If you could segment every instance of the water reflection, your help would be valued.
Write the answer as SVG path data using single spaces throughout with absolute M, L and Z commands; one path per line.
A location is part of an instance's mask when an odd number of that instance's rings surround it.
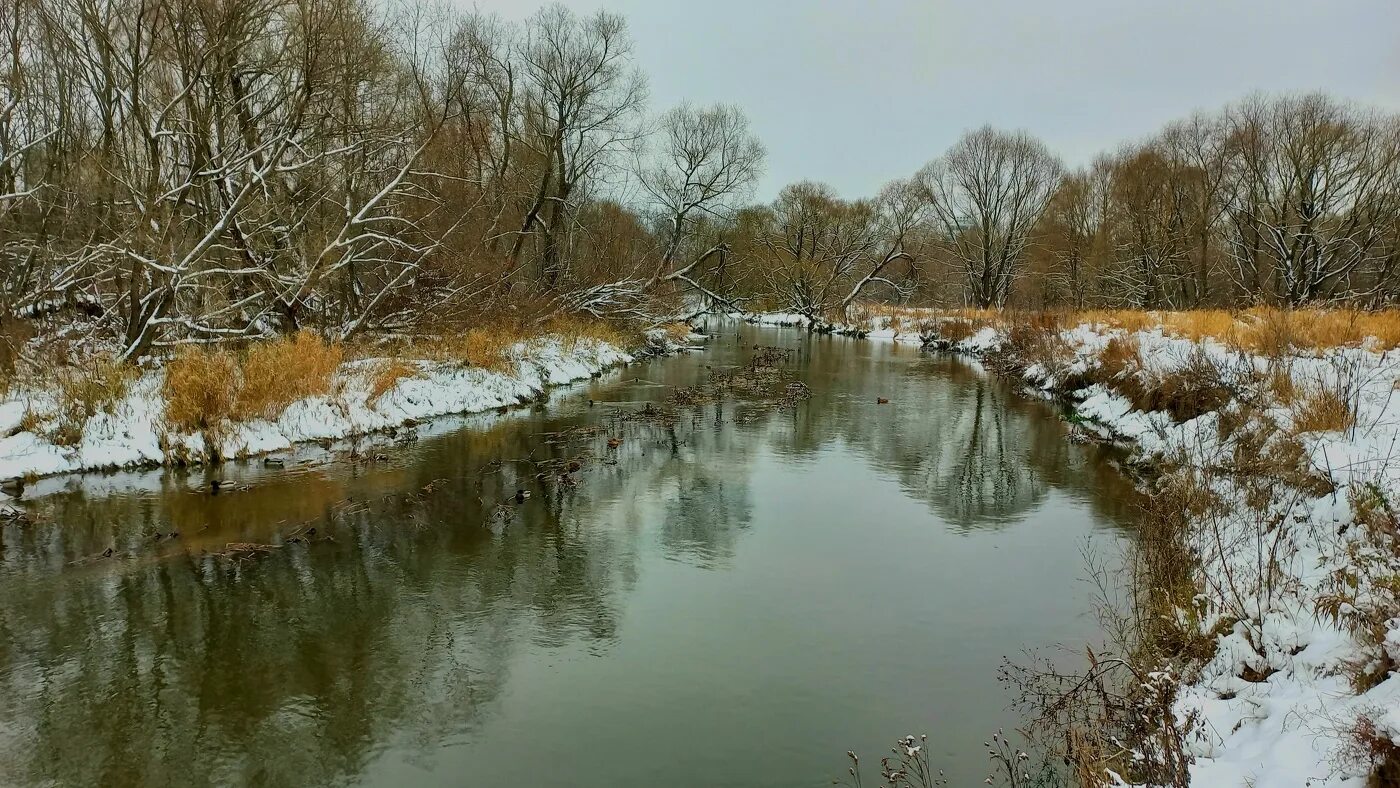
M 893 680 L 906 665 L 870 665 L 863 650 L 785 651 L 826 629 L 819 604 L 807 614 L 797 594 L 815 598 L 831 590 L 828 570 L 810 574 L 806 547 L 828 561 L 857 549 L 846 514 L 833 512 L 830 487 L 793 492 L 793 468 L 838 480 L 841 497 L 898 526 L 962 533 L 1010 526 L 1044 507 L 1055 492 L 1093 507 L 1094 517 L 1126 525 L 1121 484 L 1091 449 L 1067 443 L 1057 419 L 964 363 L 894 346 L 728 326 L 710 353 L 643 364 L 596 383 L 587 393 L 562 395 L 542 412 L 473 419 L 407 447 L 386 447 L 380 462 L 327 462 L 314 450 L 283 472 L 252 465 L 227 471 L 248 490 L 211 497 L 203 472 L 81 477 L 49 482 L 34 525 L 0 529 L 0 783 L 17 784 L 187 785 L 234 782 L 270 785 L 467 779 L 439 761 L 468 750 L 474 775 L 517 774 L 522 784 L 547 784 L 555 766 L 516 762 L 518 749 L 550 721 L 608 729 L 612 750 L 554 757 L 570 770 L 560 783 L 655 784 L 655 773 L 632 780 L 620 765 L 647 762 L 626 736 L 703 719 L 710 702 L 695 687 L 733 683 L 719 668 L 730 644 L 744 654 L 773 650 L 787 677 L 761 683 L 766 698 L 748 713 L 815 720 L 812 702 L 848 719 L 815 676 L 843 670 Z M 794 346 L 797 371 L 816 394 L 798 409 L 748 419 L 733 403 L 701 407 L 670 424 L 619 418 L 638 402 L 704 378 L 708 367 L 740 363 L 758 342 Z M 776 607 L 764 629 L 713 635 L 707 660 L 675 644 L 676 632 L 652 640 L 651 608 L 705 602 L 696 569 L 747 593 L 745 605 Z M 746 781 L 761 774 L 739 754 L 751 734 L 704 743 L 733 757 L 708 760 L 690 778 L 694 785 Z M 680 631 L 708 638 L 743 615 L 733 604 L 717 601 Z M 537 709 L 516 708 L 540 674 L 572 678 L 569 693 Z M 593 691 L 626 701 L 631 711 L 617 717 L 580 699 Z M 899 507 L 880 477 L 937 516 L 923 520 Z M 656 687 L 640 682 L 640 666 L 681 671 Z M 583 677 L 608 665 L 632 666 L 612 683 Z M 885 611 L 859 608 L 860 626 L 884 626 Z M 842 752 L 855 741 L 813 741 L 814 752 Z M 932 643 L 907 657 L 927 665 L 943 647 Z M 571 460 L 583 466 L 570 480 L 556 473 Z M 785 540 L 771 550 L 757 535 L 767 533 Z M 756 781 L 792 782 L 782 770 Z M 791 682 L 801 701 L 781 702 Z M 521 505 L 513 501 L 517 488 L 534 493 Z M 658 753 L 661 764 L 686 756 Z

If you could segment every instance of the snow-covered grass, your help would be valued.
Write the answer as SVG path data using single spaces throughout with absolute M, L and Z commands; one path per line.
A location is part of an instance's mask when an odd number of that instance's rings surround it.
M 1174 313 L 1156 322 L 1140 313 L 1082 321 L 1062 316 L 924 313 L 895 317 L 878 330 L 982 358 L 994 369 L 1020 378 L 1029 388 L 1070 401 L 1085 428 L 1131 447 L 1135 462 L 1154 470 L 1150 499 L 1177 534 L 1190 572 L 1185 592 L 1143 615 L 1162 620 L 1150 626 L 1173 636 L 1128 657 L 1151 661 L 1134 674 L 1175 683 L 1167 705 L 1182 733 L 1172 744 L 1182 750 L 1192 786 L 1366 786 L 1376 773 L 1400 769 L 1400 533 L 1400 355 L 1394 335 L 1367 335 L 1366 326 L 1389 332 L 1391 316 L 1338 319 L 1306 329 L 1306 317 L 1261 310 L 1243 315 Z M 1138 744 L 1138 752 L 1090 753 L 1090 771 L 1105 784 L 1148 784 L 1147 764 L 1163 762 Z M 796 315 L 747 316 L 765 324 L 807 325 Z M 828 325 L 822 329 L 860 335 L 866 326 Z
M 634 358 L 619 345 L 588 336 L 549 335 L 508 346 L 509 363 L 486 368 L 457 361 L 401 358 L 361 358 L 338 365 L 325 392 L 280 403 L 268 418 L 224 419 L 207 429 L 173 428 L 166 414 L 166 368 L 149 369 L 125 384 L 122 395 L 84 415 L 67 439 L 55 441 L 55 427 L 64 412 L 61 392 L 51 388 L 13 387 L 0 403 L 0 479 L 43 476 L 77 471 L 252 456 L 283 450 L 301 442 L 333 440 L 393 428 L 408 422 L 449 414 L 478 412 L 530 401 L 547 388 L 587 378 Z M 659 329 L 646 339 L 654 350 L 674 350 L 679 346 L 671 332 Z

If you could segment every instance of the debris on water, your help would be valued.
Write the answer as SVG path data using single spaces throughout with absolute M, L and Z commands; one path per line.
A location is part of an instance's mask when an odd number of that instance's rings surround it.
M 278 545 L 247 542 L 230 542 L 225 545 L 224 549 L 211 553 L 212 555 L 224 557 L 240 557 L 258 554 L 266 554 L 278 549 Z
M 780 408 L 785 409 L 789 409 L 794 407 L 800 402 L 807 400 L 812 396 L 812 392 L 809 386 L 800 381 L 794 381 L 786 387 L 784 396 L 780 403 Z
M 607 441 L 607 445 L 609 449 L 615 449 L 619 447 L 623 442 L 621 438 L 615 437 L 610 437 Z
M 23 477 L 16 477 L 0 480 L 0 492 L 14 498 L 18 498 L 22 496 L 25 483 Z
M 285 459 L 278 457 L 268 457 L 263 460 L 264 466 L 271 467 L 279 467 L 277 468 L 285 467 L 286 462 Z

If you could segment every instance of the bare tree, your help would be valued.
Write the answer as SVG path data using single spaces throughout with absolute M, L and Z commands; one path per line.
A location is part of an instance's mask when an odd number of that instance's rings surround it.
M 896 217 L 887 224 L 880 208 L 873 201 L 843 201 L 825 184 L 804 182 L 784 187 L 770 209 L 759 240 L 764 256 L 755 262 L 770 299 L 807 318 L 809 327 L 814 327 L 836 312 L 847 308 L 869 283 L 889 281 L 879 275 L 887 265 L 907 257 L 902 248 L 903 234 L 888 238 L 881 232 L 895 226 L 907 229 L 913 220 L 905 210 L 908 204 L 900 187 L 893 187 L 887 203 L 889 216 Z
M 1230 155 L 1227 185 L 1232 254 L 1237 282 L 1249 292 L 1291 305 L 1356 293 L 1359 273 L 1383 267 L 1393 248 L 1388 244 L 1387 223 L 1400 210 L 1400 191 L 1396 187 L 1400 163 L 1400 138 L 1393 119 L 1361 111 L 1318 94 L 1272 100 L 1255 97 L 1228 111 Z
M 968 301 L 977 307 L 1003 306 L 1025 258 L 1032 228 L 1041 216 L 1058 181 L 1062 165 L 1041 143 L 1023 132 L 1008 133 L 985 127 L 964 135 L 950 151 L 921 170 L 916 179 L 930 203 L 948 252 L 965 270 Z
M 885 285 L 897 294 L 906 295 L 909 288 L 892 280 L 887 273 L 892 266 L 900 262 L 914 263 L 914 256 L 908 249 L 910 235 L 926 217 L 927 204 L 916 185 L 908 181 L 900 180 L 885 184 L 875 202 L 875 224 L 873 231 L 878 253 L 859 264 L 863 273 L 840 302 L 842 316 L 848 316 L 851 308 L 869 286 Z
M 527 130 L 522 140 L 540 164 L 537 180 L 510 253 L 511 269 L 518 265 L 527 239 L 534 233 L 541 238 L 540 275 L 547 288 L 557 287 L 565 274 L 562 245 L 563 225 L 579 195 L 579 187 L 642 132 L 635 119 L 646 97 L 645 79 L 630 63 L 631 43 L 623 17 L 603 11 L 581 19 L 562 5 L 547 6 L 529 20 L 519 51 Z
M 1101 157 L 1091 167 L 1066 174 L 1048 204 L 1042 220 L 1041 234 L 1043 246 L 1050 259 L 1042 293 L 1050 302 L 1066 302 L 1074 308 L 1084 308 L 1097 294 L 1104 271 L 1111 225 L 1111 160 Z
M 677 279 L 684 275 L 695 262 L 680 271 L 671 270 L 677 254 L 695 229 L 698 219 L 709 218 L 727 219 L 734 201 L 748 190 L 761 172 L 765 152 L 761 143 L 750 131 L 747 119 L 737 107 L 721 105 L 698 109 L 686 104 L 665 113 L 661 120 L 661 143 L 653 161 L 638 167 L 638 180 L 654 205 L 666 238 L 658 265 L 650 280 L 652 284 L 664 278 Z

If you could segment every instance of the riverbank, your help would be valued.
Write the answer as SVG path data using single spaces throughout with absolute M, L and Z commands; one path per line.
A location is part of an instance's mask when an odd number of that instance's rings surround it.
M 1362 786 L 1394 778 L 1400 765 L 1400 553 L 1400 355 L 1393 337 L 1382 319 L 1370 328 L 1353 315 L 1347 324 L 1327 313 L 1300 315 L 1262 310 L 1245 315 L 1113 313 L 1077 317 L 921 311 L 858 324 L 821 326 L 823 331 L 890 338 L 917 337 L 927 346 L 973 355 L 1038 392 L 1073 404 L 1072 420 L 1097 437 L 1128 443 L 1135 461 L 1154 468 L 1153 554 L 1133 557 L 1134 638 L 1124 646 L 1136 682 L 1169 682 L 1168 691 L 1129 692 L 1126 702 L 1138 708 L 1092 711 L 1103 730 L 1078 730 L 1072 759 L 1079 774 L 1114 784 L 1168 784 L 1187 775 L 1194 786 Z M 1171 735 L 1148 723 L 1132 747 L 1121 747 L 1143 715 L 1146 695 L 1164 700 Z M 795 315 L 759 317 L 754 322 L 806 325 Z M 1086 678 L 1110 664 L 1099 654 Z
M 640 350 L 595 337 L 552 334 L 505 345 L 491 365 L 397 356 L 361 357 L 341 363 L 337 354 L 323 374 L 322 392 L 281 402 L 255 419 L 219 418 L 202 413 L 174 418 L 171 409 L 170 363 L 124 374 L 104 402 L 88 401 L 74 414 L 64 385 L 13 388 L 0 403 L 0 479 L 24 479 L 89 470 L 199 463 L 272 454 L 302 443 L 333 441 L 397 428 L 434 417 L 484 411 L 528 403 L 552 387 L 594 377 L 611 368 L 632 362 L 638 353 L 674 353 L 696 337 L 683 339 L 658 330 L 645 337 Z M 237 369 L 202 363 L 205 380 L 195 380 L 193 394 L 178 394 L 185 411 L 185 399 L 206 410 Z M 84 388 L 99 387 L 100 374 L 85 373 Z

